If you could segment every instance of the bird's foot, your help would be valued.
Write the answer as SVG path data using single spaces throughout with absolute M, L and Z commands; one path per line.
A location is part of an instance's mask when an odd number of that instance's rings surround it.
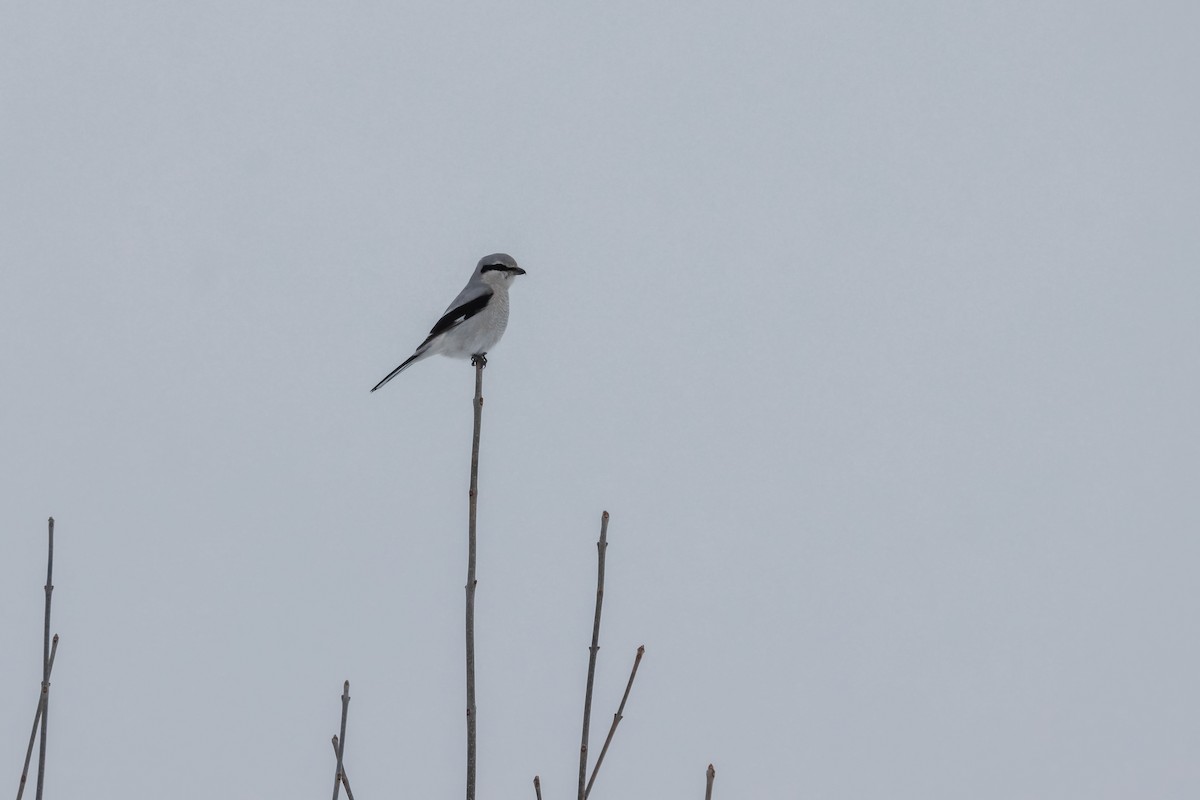
M 472 354 L 471 361 L 472 365 L 481 368 L 486 367 L 487 363 L 486 353 Z

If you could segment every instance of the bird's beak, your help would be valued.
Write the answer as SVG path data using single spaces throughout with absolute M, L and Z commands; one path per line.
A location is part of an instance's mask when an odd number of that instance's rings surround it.
M 526 271 L 519 267 L 514 267 L 510 269 L 511 273 L 515 275 L 525 275 Z

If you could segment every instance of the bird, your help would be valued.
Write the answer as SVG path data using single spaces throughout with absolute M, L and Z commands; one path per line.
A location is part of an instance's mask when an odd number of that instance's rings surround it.
M 470 358 L 473 364 L 486 365 L 486 353 L 498 343 L 506 328 L 509 312 L 508 287 L 516 276 L 526 274 L 511 255 L 495 252 L 480 259 L 466 285 L 434 325 L 428 336 L 412 355 L 388 374 L 370 390 L 375 392 L 411 365 L 427 357 L 438 354 L 458 358 Z

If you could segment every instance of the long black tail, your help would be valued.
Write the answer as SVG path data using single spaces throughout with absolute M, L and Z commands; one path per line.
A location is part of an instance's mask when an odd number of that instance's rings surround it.
M 407 359 L 397 367 L 372 388 L 370 392 L 374 392 L 386 384 L 406 368 L 416 361 L 420 359 L 427 351 L 420 349 Z

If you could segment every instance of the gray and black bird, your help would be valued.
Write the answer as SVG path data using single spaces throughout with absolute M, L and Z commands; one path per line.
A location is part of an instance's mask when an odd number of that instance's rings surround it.
M 431 330 L 428 336 L 412 355 L 383 378 L 371 391 L 376 391 L 411 365 L 427 357 L 439 354 L 451 357 L 477 359 L 486 364 L 486 353 L 498 343 L 506 328 L 509 312 L 508 288 L 515 277 L 526 273 L 511 256 L 503 253 L 487 255 L 479 261 L 469 281 Z

